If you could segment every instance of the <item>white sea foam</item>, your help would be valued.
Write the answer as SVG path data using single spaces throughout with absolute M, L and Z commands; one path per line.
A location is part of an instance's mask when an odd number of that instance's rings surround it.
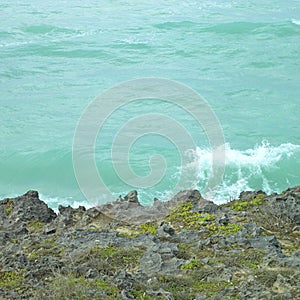
M 228 144 L 226 151 L 226 158 L 227 164 L 231 165 L 235 165 L 239 167 L 258 167 L 256 168 L 265 167 L 274 167 L 277 162 L 281 160 L 284 156 L 289 157 L 295 153 L 295 152 L 300 150 L 300 145 L 295 145 L 290 143 L 282 144 L 279 146 L 271 146 L 268 142 L 264 141 L 262 144 L 257 146 L 252 149 L 248 149 L 244 151 L 237 150 L 233 149 L 232 150 Z
M 300 25 L 300 20 L 294 19 L 292 19 L 291 22 L 296 25 Z
M 58 213 L 58 206 L 60 205 L 65 206 L 69 206 L 69 205 L 74 208 L 78 208 L 79 206 L 83 206 L 87 209 L 92 207 L 95 206 L 87 201 L 78 201 L 73 199 L 73 197 L 53 197 L 43 194 L 40 193 L 39 196 L 42 201 L 43 201 L 57 213 Z
M 242 150 L 232 149 L 228 143 L 226 146 L 226 171 L 222 183 L 217 189 L 212 192 L 208 192 L 204 195 L 218 203 L 223 203 L 238 196 L 241 191 L 257 189 L 263 189 L 266 193 L 276 192 L 276 188 L 270 184 L 270 177 L 265 175 L 271 173 L 276 173 L 280 168 L 279 164 L 284 160 L 288 159 L 295 154 L 300 152 L 300 145 L 295 145 L 290 143 L 282 144 L 279 146 L 273 146 L 265 141 L 251 149 Z M 198 148 L 191 150 L 190 155 L 194 156 L 194 161 L 187 167 L 194 169 L 196 166 L 198 170 L 197 181 L 197 186 L 200 191 L 204 188 L 203 183 L 206 182 L 211 171 L 212 154 L 210 150 Z M 286 181 L 288 184 L 288 179 Z

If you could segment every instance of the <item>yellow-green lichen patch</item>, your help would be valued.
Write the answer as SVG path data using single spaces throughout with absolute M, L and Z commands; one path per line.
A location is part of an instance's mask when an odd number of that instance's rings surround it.
M 166 221 L 170 222 L 177 230 L 183 229 L 190 230 L 196 230 L 207 229 L 207 236 L 215 234 L 224 235 L 233 234 L 237 232 L 242 229 L 242 225 L 237 224 L 233 223 L 230 223 L 226 225 L 218 225 L 215 220 L 215 215 L 207 213 L 197 212 L 193 211 L 193 206 L 191 202 L 186 202 L 186 203 L 175 206 L 169 215 L 167 216 Z
M 9 216 L 14 208 L 14 203 L 13 199 L 8 199 L 5 205 L 5 212 L 6 216 Z
M 188 260 L 192 258 L 196 257 L 196 252 L 199 251 L 194 249 L 190 246 L 186 244 L 180 243 L 177 245 L 178 249 L 177 258 L 182 259 Z
M 170 222 L 174 227 L 180 228 L 180 227 L 184 228 L 188 230 L 199 230 L 204 226 L 215 220 L 215 216 L 211 214 L 192 211 L 193 207 L 193 205 L 189 200 L 188 202 L 175 206 L 171 211 L 171 213 L 167 216 L 166 221 Z
M 242 225 L 233 223 L 230 223 L 226 225 L 218 225 L 214 222 L 213 222 L 205 227 L 210 230 L 213 233 L 221 235 L 225 235 L 234 234 L 241 230 L 242 229 Z
M 200 261 L 196 259 L 193 259 L 191 260 L 187 263 L 183 265 L 182 265 L 180 269 L 183 270 L 192 270 L 201 268 L 202 265 Z
M 119 236 L 127 238 L 135 238 L 142 234 L 148 233 L 153 235 L 157 234 L 158 225 L 157 224 L 152 222 L 148 222 L 148 223 L 141 224 L 137 226 L 121 226 L 116 229 L 117 233 L 118 231 Z
M 189 261 L 196 260 L 200 260 L 206 258 L 214 258 L 216 255 L 213 249 L 214 248 L 206 247 L 202 249 L 192 247 L 192 245 L 182 244 L 184 243 L 180 243 L 178 244 L 177 245 L 178 249 L 178 253 L 176 255 L 177 258 L 183 259 Z
M 24 280 L 24 276 L 23 271 L 8 271 L 0 270 L 0 288 L 4 288 L 11 289 L 15 288 L 21 285 L 22 281 Z
M 155 235 L 157 232 L 158 227 L 157 224 L 149 223 L 144 223 L 146 224 L 141 224 L 139 227 L 140 232 L 143 233 L 149 233 Z
M 266 195 L 264 194 L 259 194 L 254 197 L 248 199 L 238 200 L 234 200 L 233 202 L 229 203 L 230 208 L 235 211 L 245 211 L 250 209 L 254 207 L 260 206 L 263 202 L 263 201 L 266 197 Z
M 231 283 L 227 281 L 201 281 L 197 283 L 195 283 L 195 288 L 199 294 L 199 292 L 204 292 L 208 297 L 215 296 L 221 291 L 225 289 L 233 286 L 233 283 Z

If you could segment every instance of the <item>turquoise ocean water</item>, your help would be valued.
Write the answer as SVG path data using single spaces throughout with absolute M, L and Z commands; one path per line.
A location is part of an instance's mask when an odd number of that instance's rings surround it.
M 152 3 L 148 1 L 91 1 L 45 1 L 3 0 L 0 4 L 0 198 L 22 194 L 29 189 L 37 189 L 51 207 L 56 208 L 58 204 L 89 205 L 80 190 L 73 171 L 72 156 L 73 137 L 78 120 L 89 102 L 104 91 L 123 81 L 145 77 L 159 77 L 177 81 L 189 86 L 205 98 L 216 115 L 222 127 L 226 143 L 226 173 L 213 199 L 220 203 L 237 196 L 240 191 L 248 189 L 260 189 L 279 192 L 288 187 L 300 184 L 300 0 L 202 1 L 163 1 Z M 98 167 L 104 182 L 117 195 L 124 194 L 132 188 L 121 181 L 111 166 L 110 151 L 114 133 L 130 118 L 151 112 L 168 113 L 178 120 L 195 139 L 197 147 L 189 150 L 193 160 L 191 186 L 203 190 L 210 171 L 211 150 L 203 134 L 203 129 L 176 107 L 143 99 L 135 105 L 125 107 L 114 114 L 99 134 L 95 152 Z M 133 145 L 129 160 L 133 170 L 144 177 L 149 170 L 148 156 L 158 153 L 164 156 L 168 164 L 165 178 L 158 184 L 151 188 L 139 190 L 143 203 L 150 203 L 155 196 L 164 200 L 172 194 L 180 166 L 180 157 L 172 143 L 160 136 L 150 135 Z M 106 201 L 100 194 L 99 201 Z

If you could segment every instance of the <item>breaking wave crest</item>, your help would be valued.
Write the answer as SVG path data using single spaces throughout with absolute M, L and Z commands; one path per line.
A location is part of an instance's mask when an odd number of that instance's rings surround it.
M 222 184 L 218 187 L 217 191 L 209 192 L 205 195 L 208 198 L 212 197 L 215 202 L 221 203 L 237 197 L 241 191 L 250 190 L 261 189 L 268 193 L 275 192 L 280 192 L 286 187 L 299 184 L 298 179 L 297 171 L 295 167 L 295 160 L 300 161 L 300 145 L 296 145 L 289 143 L 282 144 L 278 146 L 273 146 L 265 141 L 253 148 L 244 150 L 232 149 L 228 143 L 226 146 L 226 170 Z M 208 150 L 198 147 L 194 150 L 191 150 L 189 155 L 194 156 L 194 163 L 188 167 L 193 169 L 197 168 L 197 181 L 194 186 L 201 191 L 203 183 L 207 178 L 210 171 L 212 153 Z

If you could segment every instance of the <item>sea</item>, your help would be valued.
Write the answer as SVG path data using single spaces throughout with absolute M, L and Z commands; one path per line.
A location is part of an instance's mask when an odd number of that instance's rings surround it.
M 2 0 L 0 4 L 0 199 L 20 195 L 31 189 L 38 190 L 43 201 L 56 210 L 59 205 L 84 206 L 88 207 L 114 200 L 120 196 L 124 197 L 130 190 L 136 189 L 143 204 L 152 204 L 154 197 L 164 202 L 180 190 L 194 188 L 199 190 L 203 196 L 218 203 L 225 203 L 237 197 L 241 191 L 260 189 L 268 193 L 278 192 L 300 184 L 300 0 L 211 0 L 195 1 L 95 0 L 77 1 Z M 176 87 L 181 98 L 180 105 L 169 90 Z M 218 173 L 217 179 L 209 183 L 213 173 Z M 90 119 L 88 111 L 96 112 Z M 217 148 L 221 150 L 219 156 L 215 155 Z M 116 143 L 120 147 L 113 154 Z M 198 97 L 190 97 L 189 91 Z M 186 180 L 181 181 L 183 172 Z

